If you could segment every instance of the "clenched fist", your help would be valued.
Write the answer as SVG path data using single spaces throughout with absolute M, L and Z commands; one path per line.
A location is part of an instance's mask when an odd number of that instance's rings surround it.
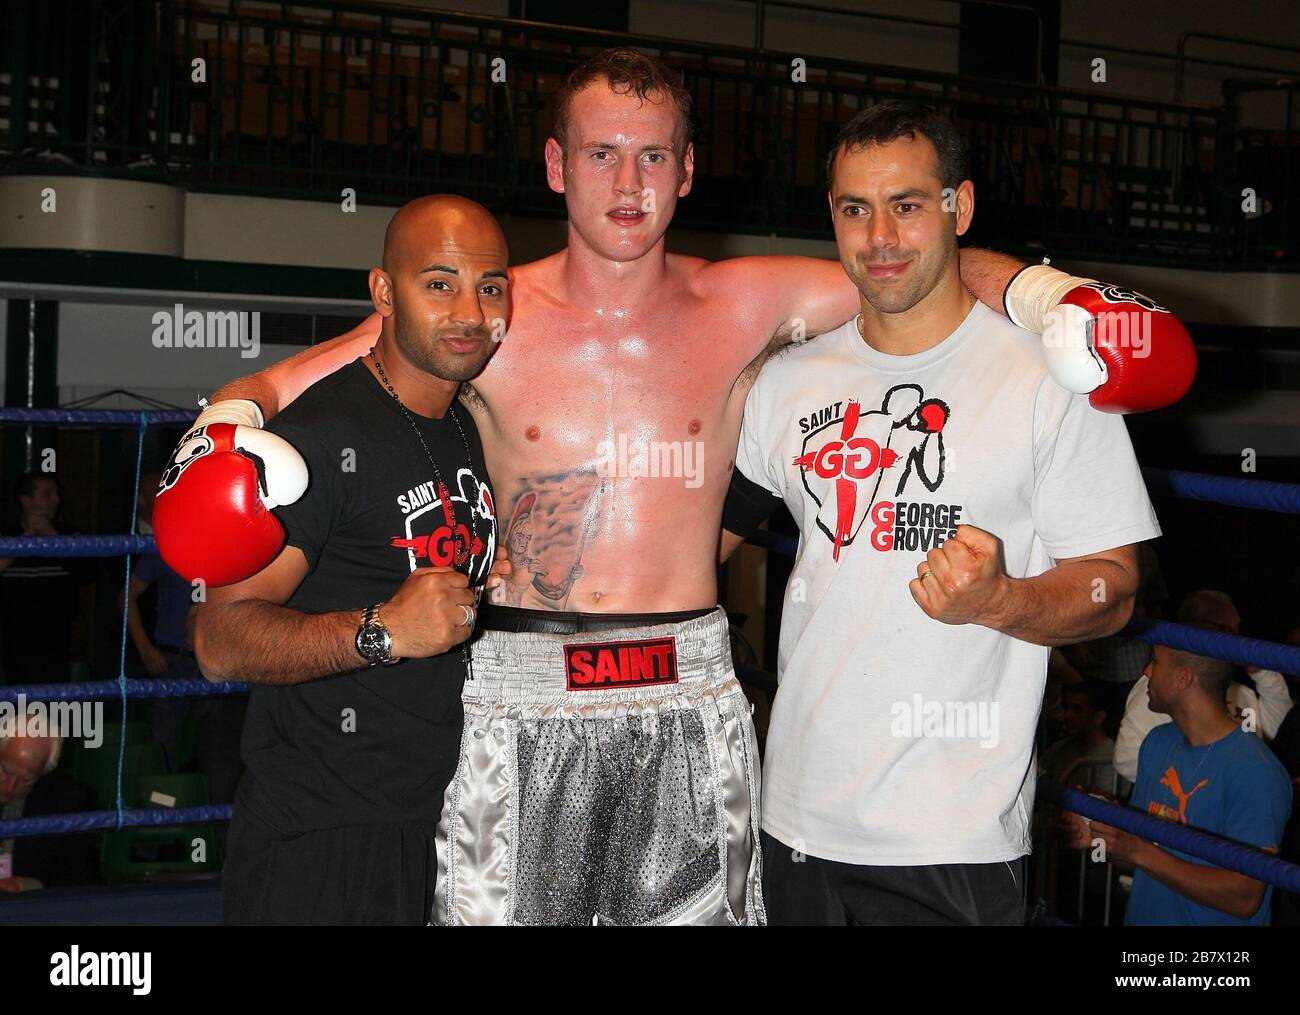
M 1000 541 L 989 533 L 970 525 L 959 525 L 954 536 L 930 552 L 917 569 L 918 577 L 909 582 L 912 597 L 929 617 L 947 624 L 976 624 L 993 627 L 1011 580 L 1006 574 Z
M 467 575 L 447 567 L 419 567 L 407 577 L 395 595 L 380 607 L 378 620 L 388 628 L 392 638 L 391 654 L 397 658 L 424 658 L 444 653 L 467 639 L 473 630 L 476 593 L 470 589 Z M 485 586 L 490 589 L 498 587 L 510 574 L 511 568 L 505 548 L 499 547 Z

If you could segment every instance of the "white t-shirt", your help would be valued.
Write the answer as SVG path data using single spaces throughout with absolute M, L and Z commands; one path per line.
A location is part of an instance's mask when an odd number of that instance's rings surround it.
M 852 864 L 897 865 L 998 862 L 1028 853 L 1034 786 L 1033 744 L 1050 650 L 975 625 L 945 625 L 924 615 L 907 588 L 926 552 L 967 522 L 1002 539 L 1008 574 L 1017 579 L 1041 574 L 1061 558 L 1081 556 L 1156 537 L 1160 533 L 1122 418 L 1091 409 L 1085 396 L 1071 395 L 1049 379 L 1036 337 L 979 304 L 944 341 L 917 356 L 887 356 L 863 342 L 854 322 L 779 355 L 763 369 L 746 404 L 736 467 L 753 482 L 784 499 L 801 531 L 797 557 L 783 605 L 776 697 L 767 740 L 761 824 L 775 838 L 813 856 Z

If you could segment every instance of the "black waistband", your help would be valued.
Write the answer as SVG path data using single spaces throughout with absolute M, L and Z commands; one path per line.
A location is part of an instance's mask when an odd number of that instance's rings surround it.
M 567 635 L 591 632 L 679 623 L 712 614 L 716 607 L 681 612 L 606 614 L 543 611 L 494 605 L 485 601 L 478 612 L 476 627 L 480 629 L 513 632 L 545 633 Z

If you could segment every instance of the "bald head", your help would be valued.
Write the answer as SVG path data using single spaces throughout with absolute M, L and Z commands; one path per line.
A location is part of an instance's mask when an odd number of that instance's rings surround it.
M 410 201 L 394 214 L 386 230 L 383 255 L 383 269 L 391 273 L 403 271 L 437 250 L 451 248 L 487 254 L 499 253 L 503 268 L 506 262 L 507 245 L 504 234 L 494 216 L 478 203 L 456 195 L 440 194 L 427 196 Z
M 25 728 L 26 724 L 19 724 L 24 727 L 17 732 L 0 738 L 0 804 L 26 796 L 41 776 L 47 774 L 55 768 L 59 758 L 61 742 L 59 738 L 37 735 Z
M 493 351 L 494 341 L 504 334 L 509 312 L 508 289 L 508 251 L 504 234 L 492 214 L 476 202 L 454 195 L 434 195 L 410 201 L 393 215 L 386 233 L 382 269 L 372 269 L 369 279 L 374 309 L 385 318 L 380 343 L 395 343 L 394 353 L 424 372 L 443 380 L 460 382 L 478 375 Z

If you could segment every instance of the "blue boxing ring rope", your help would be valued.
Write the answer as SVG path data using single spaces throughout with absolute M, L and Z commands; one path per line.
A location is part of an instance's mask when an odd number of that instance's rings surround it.
M 121 635 L 119 650 L 119 670 L 120 722 L 124 732 L 127 723 L 126 656 L 129 610 L 129 593 L 132 568 L 132 556 L 126 553 L 125 557 Z M 139 490 L 142 466 L 145 434 L 148 427 L 148 420 L 143 409 L 139 415 L 131 513 L 130 532 L 135 534 L 138 522 Z M 115 782 L 116 829 L 122 828 L 125 820 L 125 813 L 122 787 L 125 759 L 126 735 L 118 737 L 118 761 Z
M 123 686 L 118 679 L 78 683 L 58 683 L 0 686 L 0 701 L 17 702 L 20 695 L 27 701 L 81 701 L 107 698 L 119 695 Z M 200 679 L 164 678 L 152 679 L 129 679 L 125 681 L 127 696 L 139 699 L 157 699 L 173 697 L 216 696 L 246 693 L 250 685 L 235 682 L 215 683 Z
M 1176 470 L 1144 468 L 1142 472 L 1150 490 L 1167 493 L 1178 498 L 1211 502 L 1221 505 L 1286 513 L 1300 513 L 1300 485 L 1243 478 L 1217 476 Z
M 1136 809 L 1121 806 L 1049 780 L 1039 779 L 1038 792 L 1045 798 L 1087 818 L 1099 820 L 1145 839 L 1209 861 L 1216 865 L 1300 894 L 1300 866 L 1260 851 L 1190 827 L 1155 818 Z
M 1110 803 L 1046 780 L 1038 780 L 1042 796 L 1073 811 L 1234 871 L 1300 894 L 1300 867 L 1259 851 L 1190 828 L 1155 819 L 1139 811 Z M 122 794 L 125 742 L 120 738 L 116 776 L 116 809 L 0 821 L 0 838 L 227 820 L 233 810 L 229 803 L 174 809 L 125 809 Z M 214 684 L 201 680 L 133 680 L 124 673 L 127 625 L 124 608 L 117 679 L 81 683 L 33 684 L 0 687 L 0 702 L 92 700 L 118 696 L 125 724 L 128 700 L 246 693 L 246 684 Z M 1143 620 L 1130 624 L 1125 633 L 1142 640 L 1247 665 L 1300 674 L 1300 648 L 1197 629 L 1175 623 Z M 1143 469 L 1150 487 L 1177 497 L 1277 512 L 1300 513 L 1300 485 L 1221 477 L 1173 470 Z M 196 413 L 182 410 L 119 410 L 0 408 L 0 425 L 137 426 L 138 432 L 131 529 L 134 534 L 145 433 L 148 425 L 191 422 Z M 96 557 L 121 555 L 127 558 L 125 586 L 129 591 L 131 554 L 155 550 L 152 536 L 110 535 L 0 538 L 0 556 Z M 762 530 L 749 541 L 790 557 L 798 553 L 796 538 Z
M 137 441 L 129 535 L 0 538 L 0 556 L 96 557 L 125 556 L 123 607 L 117 680 L 75 684 L 39 684 L 10 686 L 0 689 L 0 701 L 83 700 L 119 696 L 121 722 L 125 729 L 128 697 L 172 697 L 189 693 L 230 694 L 247 690 L 242 684 L 209 685 L 210 691 L 180 687 L 206 681 L 128 681 L 125 670 L 131 554 L 156 550 L 154 538 L 136 534 L 145 434 L 151 423 L 191 423 L 197 414 L 183 410 L 112 410 L 0 407 L 0 424 L 136 425 Z M 124 807 L 123 788 L 126 737 L 119 737 L 115 784 L 115 810 L 0 820 L 0 839 L 45 834 L 228 819 L 233 808 L 229 804 L 175 809 L 129 810 Z
M 4 821 L 0 833 L 7 837 L 19 837 L 104 830 L 119 830 L 125 827 L 142 826 L 159 826 L 229 820 L 234 812 L 232 803 L 181 808 L 123 809 L 81 812 L 73 814 L 11 819 Z M 119 805 L 121 800 L 119 783 Z

